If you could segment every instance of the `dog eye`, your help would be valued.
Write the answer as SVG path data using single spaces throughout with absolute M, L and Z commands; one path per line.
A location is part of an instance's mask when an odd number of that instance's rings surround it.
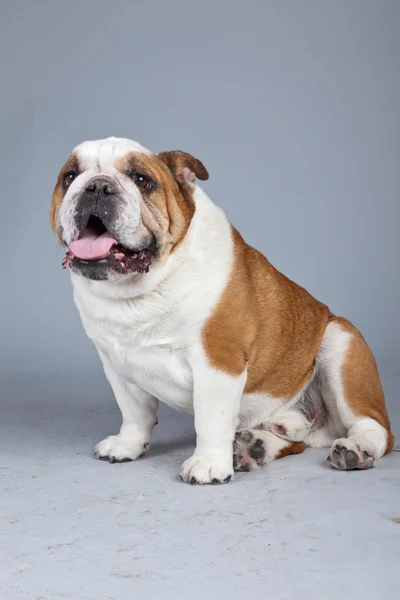
M 77 175 L 78 174 L 74 172 L 70 172 L 66 174 L 65 173 L 63 180 L 65 186 L 68 187 L 70 186 L 72 182 L 76 179 Z
M 136 185 L 142 189 L 146 189 L 147 190 L 151 188 L 153 184 L 153 182 L 146 176 L 142 174 L 138 173 L 135 173 L 131 176 Z

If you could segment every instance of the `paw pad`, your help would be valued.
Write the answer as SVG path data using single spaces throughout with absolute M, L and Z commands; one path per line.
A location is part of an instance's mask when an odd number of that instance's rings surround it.
M 233 454 L 234 470 L 247 472 L 255 469 L 263 465 L 265 461 L 266 451 L 264 442 L 261 438 L 257 438 L 250 430 L 242 430 L 237 432 L 235 437 Z
M 372 467 L 375 462 L 375 457 L 370 452 L 363 450 L 360 446 L 355 444 L 351 438 L 346 438 L 333 443 L 328 462 L 333 468 L 344 470 L 366 469 Z

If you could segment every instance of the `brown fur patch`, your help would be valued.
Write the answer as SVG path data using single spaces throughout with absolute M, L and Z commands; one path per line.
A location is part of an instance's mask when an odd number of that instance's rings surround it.
M 66 192 L 66 190 L 63 185 L 63 177 L 70 171 L 80 172 L 78 158 L 75 153 L 72 153 L 63 166 L 60 171 L 53 193 L 50 210 L 50 221 L 53 231 L 59 242 L 61 242 L 61 233 L 57 226 L 57 222 L 58 212 Z
M 347 402 L 355 415 L 373 418 L 388 431 L 388 440 L 386 454 L 392 451 L 394 444 L 394 438 L 391 432 L 389 417 L 385 405 L 384 395 L 375 359 L 369 347 L 360 332 L 347 320 L 341 317 L 335 320 L 343 330 L 348 332 L 352 335 L 342 370 L 343 383 Z
M 168 151 L 159 153 L 158 156 L 168 167 L 174 174 L 177 180 L 183 183 L 187 178 L 185 168 L 193 174 L 191 180 L 193 183 L 196 177 L 201 180 L 208 180 L 209 175 L 207 170 L 200 160 L 185 152 L 181 151 Z
M 303 388 L 313 373 L 315 359 L 330 313 L 328 307 L 313 298 L 307 291 L 290 280 L 274 268 L 262 254 L 246 244 L 238 232 L 232 228 L 235 254 L 233 268 L 229 282 L 222 297 L 213 314 L 206 324 L 203 333 L 204 348 L 211 363 L 216 367 L 234 375 L 241 373 L 248 365 L 248 374 L 245 393 L 264 393 L 275 398 L 290 399 Z
M 376 363 L 371 351 L 360 332 L 346 319 L 335 317 L 326 306 L 315 299 L 303 288 L 293 282 L 276 270 L 263 255 L 246 244 L 237 231 L 233 228 L 234 254 L 234 263 L 228 284 L 213 314 L 207 322 L 203 331 L 203 340 L 206 353 L 212 365 L 233 375 L 241 374 L 247 365 L 248 375 L 244 393 L 261 393 L 284 400 L 294 397 L 305 385 L 312 375 L 318 350 L 328 322 L 336 321 L 342 329 L 351 333 L 352 337 L 343 370 L 343 377 L 347 401 L 355 415 L 372 417 L 388 431 L 388 443 L 386 454 L 392 450 L 394 443 Z M 283 449 L 283 455 L 297 451 L 294 445 L 293 450 Z
M 174 175 L 162 159 L 155 155 L 151 156 L 139 154 L 134 152 L 128 154 L 116 163 L 116 168 L 125 174 L 134 171 L 141 174 L 146 175 L 156 182 L 157 187 L 148 194 L 142 193 L 145 203 L 153 205 L 166 221 L 165 227 L 166 231 L 166 250 L 171 253 L 176 250 L 186 234 L 195 210 L 195 205 L 193 199 L 193 189 L 189 186 L 182 187 Z
M 276 459 L 282 458 L 288 455 L 303 453 L 306 448 L 306 444 L 303 442 L 294 442 L 290 443 L 282 449 L 280 450 L 276 457 Z

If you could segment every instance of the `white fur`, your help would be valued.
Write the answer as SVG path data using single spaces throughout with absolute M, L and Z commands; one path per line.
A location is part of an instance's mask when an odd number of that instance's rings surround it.
M 287 440 L 279 437 L 273 433 L 269 431 L 261 430 L 256 431 L 258 432 L 253 432 L 258 438 L 262 439 L 265 445 L 266 451 L 265 461 L 270 462 L 276 459 L 279 454 L 283 449 L 289 445 Z
M 180 473 L 181 477 L 184 481 L 191 482 L 193 478 L 197 483 L 206 484 L 214 481 L 227 482 L 233 475 L 232 443 L 238 423 L 238 416 L 241 398 L 247 375 L 247 369 L 239 376 L 235 377 L 214 368 L 209 365 L 200 344 L 193 350 L 191 362 L 194 380 L 193 393 L 195 417 L 195 426 L 197 437 L 196 449 L 192 457 L 183 463 Z
M 130 247 L 140 242 L 143 237 L 143 226 L 141 216 L 141 210 L 142 196 L 136 184 L 122 173 L 114 166 L 117 159 L 124 156 L 128 151 L 149 155 L 150 152 L 135 142 L 118 138 L 109 138 L 100 142 L 96 141 L 85 142 L 75 148 L 76 155 L 79 159 L 79 163 L 82 171 L 69 187 L 65 195 L 57 216 L 58 224 L 62 230 L 62 241 L 68 246 L 76 237 L 75 219 L 78 202 L 83 191 L 92 180 L 100 176 L 108 177 L 119 189 L 120 202 L 125 205 L 123 210 L 118 211 L 114 224 L 114 229 L 120 243 Z
M 98 444 L 95 449 L 96 458 L 107 458 L 112 461 L 134 460 L 141 456 L 148 449 L 152 430 L 157 420 L 157 414 L 158 400 L 153 396 L 130 381 L 118 375 L 110 364 L 108 357 L 100 351 L 99 354 L 102 361 L 106 376 L 112 388 L 123 418 L 123 422 L 119 434 L 110 436 Z
M 301 412 L 294 410 L 288 410 L 273 416 L 268 423 L 272 432 L 279 437 L 292 441 L 303 441 L 307 438 L 308 434 L 312 427 L 313 423 L 308 421 Z M 284 429 L 284 434 L 281 430 L 282 426 Z
M 341 371 L 351 338 L 351 334 L 343 330 L 337 323 L 333 322 L 328 324 L 326 329 L 318 352 L 317 359 L 318 366 L 323 374 L 323 382 L 324 388 L 323 393 L 326 401 L 331 408 L 330 412 L 331 418 L 334 421 L 338 428 L 343 427 L 347 430 L 354 421 L 354 417 L 346 401 L 343 387 Z
M 106 372 L 121 408 L 135 401 L 135 394 L 127 393 L 127 386 L 131 385 L 177 409 L 193 412 L 193 396 L 197 407 L 196 428 L 200 440 L 201 456 L 197 453 L 194 465 L 183 467 L 182 476 L 185 480 L 193 469 L 202 483 L 206 483 L 205 461 L 212 466 L 206 469 L 209 478 L 223 480 L 232 474 L 232 443 L 244 380 L 213 370 L 201 355 L 201 330 L 206 320 L 211 314 L 227 283 L 233 262 L 233 245 L 230 226 L 223 212 L 212 203 L 200 188 L 196 188 L 194 194 L 196 210 L 187 234 L 179 249 L 162 264 L 151 268 L 149 273 L 111 281 L 93 281 L 71 273 L 75 300 L 86 331 L 103 357 Z M 217 417 L 213 418 L 211 413 L 217 406 L 222 410 L 219 424 Z M 113 439 L 120 451 L 121 440 L 126 438 L 121 432 L 118 440 Z M 138 450 L 130 448 L 125 457 L 130 459 Z M 141 443 L 146 437 L 143 433 L 135 434 Z M 227 415 L 228 406 L 233 407 L 232 415 Z M 102 443 L 100 449 L 113 450 Z M 126 419 L 123 408 L 123 431 Z M 211 411 L 207 416 L 208 403 Z M 210 417 L 214 424 L 210 428 Z
M 193 375 L 190 363 L 190 350 L 200 343 L 202 326 L 213 310 L 227 282 L 232 262 L 232 243 L 230 226 L 223 213 L 212 204 L 198 187 L 195 193 L 197 208 L 186 238 L 177 252 L 169 257 L 165 264 L 152 267 L 149 273 L 115 281 L 91 281 L 71 272 L 74 289 L 74 298 L 81 315 L 86 332 L 101 352 L 106 355 L 112 368 L 121 377 L 135 384 L 175 408 L 193 412 Z
M 239 422 L 239 428 L 242 429 L 247 428 L 251 429 L 260 425 L 270 419 L 273 414 L 282 406 L 282 400 L 278 398 L 273 398 L 265 394 L 255 393 L 250 394 L 244 394 L 240 405 Z
M 100 140 L 85 141 L 74 148 L 74 152 L 78 154 L 85 170 L 93 167 L 94 164 L 97 164 L 99 169 L 109 168 L 116 159 L 124 157 L 129 152 L 135 152 L 149 156 L 153 153 L 137 142 L 124 138 L 111 137 Z
M 328 441 L 334 432 L 338 438 L 333 441 L 330 457 L 332 466 L 337 466 L 333 459 L 334 450 L 337 445 L 347 447 L 350 451 L 357 447 L 357 453 L 365 451 L 371 454 L 374 461 L 382 456 L 386 450 L 388 435 L 386 429 L 373 419 L 359 416 L 354 414 L 345 396 L 342 378 L 342 369 L 347 353 L 352 334 L 342 329 L 339 324 L 331 321 L 326 328 L 317 358 L 318 368 L 321 370 L 324 400 L 329 412 L 329 419 L 326 430 Z M 315 433 L 313 442 L 314 446 L 320 441 Z
M 333 442 L 338 433 L 333 432 L 329 422 L 328 424 L 318 429 L 313 430 L 309 432 L 305 440 L 308 446 L 314 448 L 326 448 L 330 446 Z

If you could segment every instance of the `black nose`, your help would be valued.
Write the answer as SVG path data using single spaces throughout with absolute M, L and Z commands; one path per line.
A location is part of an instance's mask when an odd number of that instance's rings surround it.
M 115 185 L 111 180 L 100 178 L 96 178 L 98 179 L 93 179 L 86 185 L 85 190 L 87 193 L 95 195 L 100 195 L 102 194 L 106 196 L 116 194 L 117 190 Z

